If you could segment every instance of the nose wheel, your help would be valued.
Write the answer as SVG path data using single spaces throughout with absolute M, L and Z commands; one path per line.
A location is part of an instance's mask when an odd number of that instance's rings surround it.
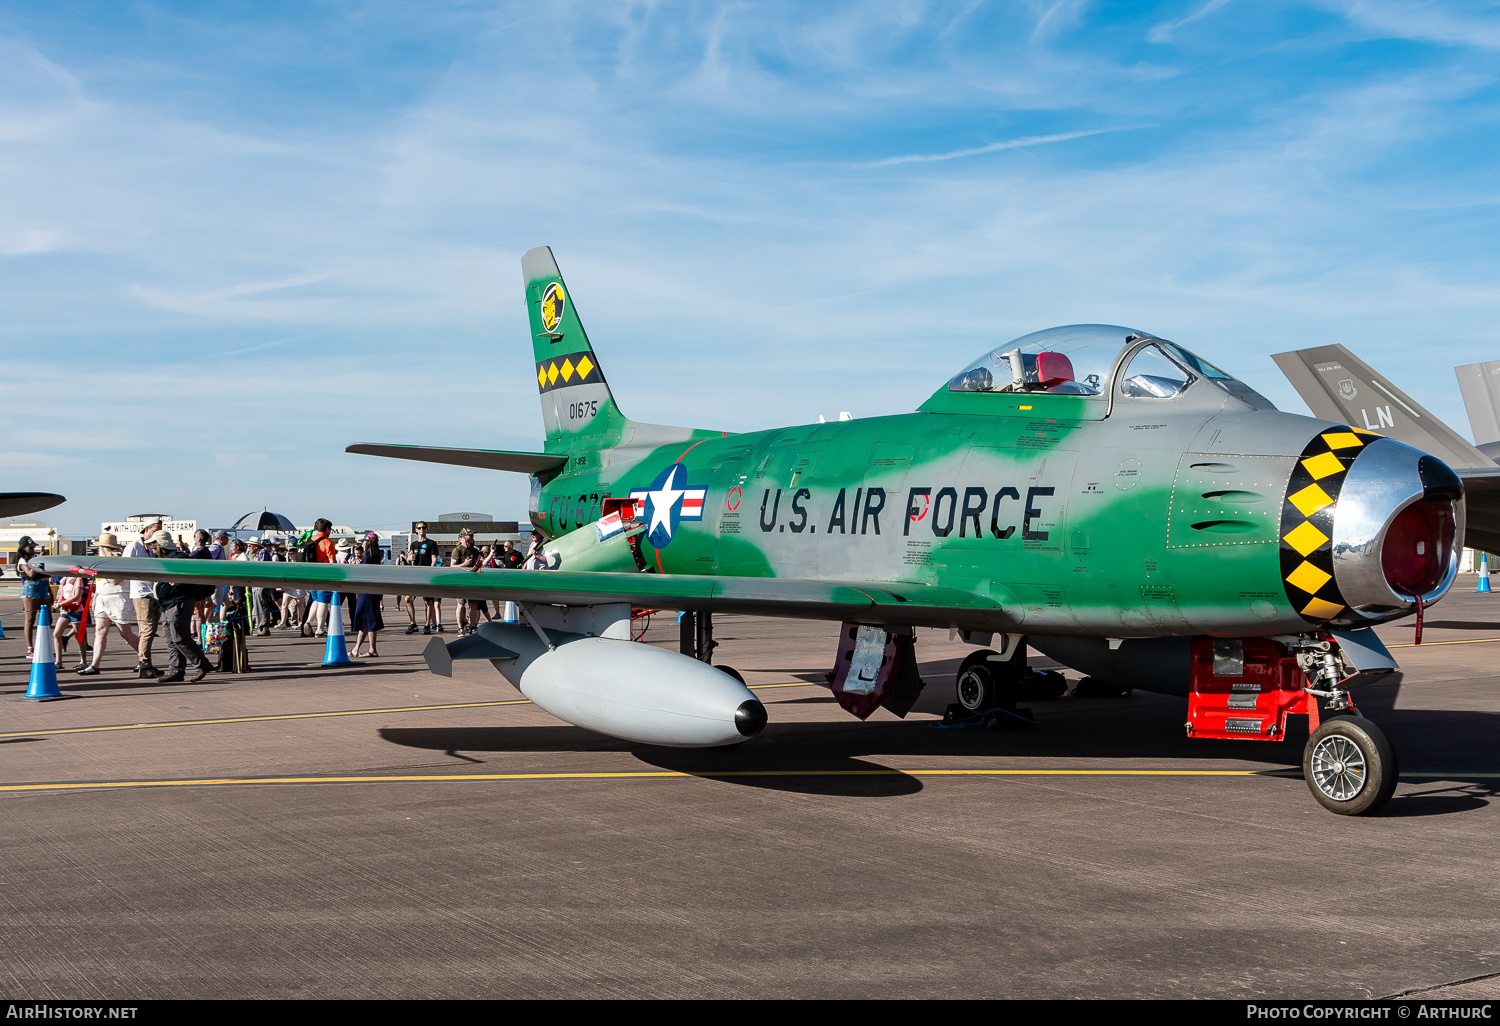
M 1309 738 L 1304 748 L 1303 763 L 1304 776 L 1315 799 L 1329 811 L 1343 815 L 1370 815 L 1379 811 L 1391 798 L 1399 778 L 1399 766 L 1394 749 L 1382 729 L 1366 719 L 1349 715 L 1328 718 Z

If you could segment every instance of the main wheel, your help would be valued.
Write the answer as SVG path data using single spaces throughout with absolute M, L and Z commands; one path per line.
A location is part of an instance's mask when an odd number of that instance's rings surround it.
M 971 653 L 962 663 L 956 676 L 956 703 L 967 713 L 972 715 L 995 708 L 1014 709 L 1016 705 L 1015 682 L 1008 662 L 992 662 L 987 658 L 997 654 L 986 649 Z
M 1340 815 L 1369 815 L 1379 811 L 1390 799 L 1398 782 L 1399 767 L 1393 747 L 1382 729 L 1368 720 L 1344 714 L 1327 719 L 1309 738 L 1304 749 L 1303 762 L 1304 776 L 1315 799 L 1328 810 Z

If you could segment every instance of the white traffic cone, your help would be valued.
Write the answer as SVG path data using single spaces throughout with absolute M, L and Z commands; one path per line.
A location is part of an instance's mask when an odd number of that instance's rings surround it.
M 65 695 L 60 692 L 57 680 L 55 654 L 48 606 L 42 606 L 38 612 L 29 687 L 24 695 L 14 696 L 7 700 L 45 702 L 80 697 L 76 695 Z
M 347 650 L 340 592 L 334 591 L 332 596 L 324 660 L 320 665 L 324 667 L 348 666 L 355 665 L 350 658 Z

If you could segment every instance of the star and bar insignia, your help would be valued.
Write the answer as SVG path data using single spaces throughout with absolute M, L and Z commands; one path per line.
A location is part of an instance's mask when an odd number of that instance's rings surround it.
M 655 548 L 663 548 L 673 540 L 680 522 L 684 520 L 701 521 L 707 489 L 687 487 L 687 467 L 680 463 L 674 463 L 659 474 L 648 489 L 631 490 L 630 497 L 645 503 L 645 518 L 648 524 L 647 539 Z

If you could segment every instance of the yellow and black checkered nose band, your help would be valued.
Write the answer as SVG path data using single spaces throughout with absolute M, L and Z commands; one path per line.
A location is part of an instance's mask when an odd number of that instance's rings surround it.
M 1382 436 L 1348 427 L 1323 431 L 1308 444 L 1292 471 L 1283 506 L 1280 527 L 1280 553 L 1285 592 L 1293 607 L 1309 622 L 1321 625 L 1345 612 L 1347 606 L 1337 586 L 1332 563 L 1333 520 L 1340 492 L 1350 465 L 1369 443 Z
M 585 352 L 552 357 L 537 364 L 537 375 L 540 391 L 544 393 L 552 389 L 571 385 L 603 383 L 602 374 L 592 354 Z

